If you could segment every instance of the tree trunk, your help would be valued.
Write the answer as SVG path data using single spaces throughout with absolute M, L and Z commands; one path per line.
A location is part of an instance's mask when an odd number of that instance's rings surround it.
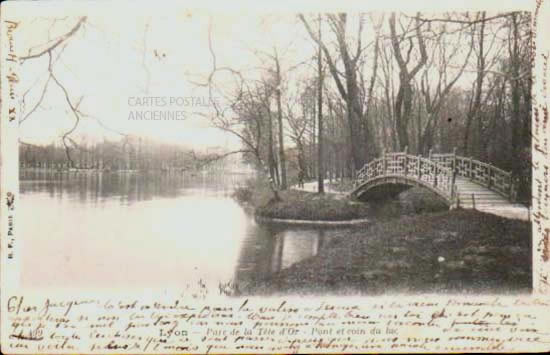
M 512 22 L 511 32 L 512 30 L 513 41 L 510 55 L 511 75 L 512 77 L 510 81 L 511 91 L 511 135 L 512 163 L 512 170 L 516 177 L 519 173 L 520 164 L 518 164 L 520 157 L 520 152 L 523 147 L 520 126 L 520 94 L 520 63 L 519 38 L 517 18 L 517 14 L 514 13 L 511 18 Z
M 280 186 L 283 190 L 287 188 L 286 162 L 286 160 L 284 145 L 284 137 L 281 99 L 281 76 L 279 59 L 276 53 L 275 59 L 277 79 L 277 83 L 276 94 L 278 115 L 277 116 L 278 121 L 279 141 L 279 150 L 280 168 L 281 184 Z
M 469 155 L 469 149 L 470 129 L 473 118 L 477 116 L 481 106 L 481 98 L 485 69 L 484 38 L 485 20 L 486 13 L 482 12 L 482 19 L 480 31 L 479 42 L 479 49 L 477 65 L 477 74 L 474 95 L 475 96 L 472 104 L 466 117 L 466 123 L 464 136 L 463 143 L 463 155 Z
M 324 176 L 325 178 L 324 163 L 323 150 L 324 146 L 323 131 L 323 118 L 322 114 L 323 96 L 323 84 L 322 61 L 322 49 L 320 44 L 321 42 L 321 18 L 319 14 L 319 35 L 318 58 L 318 125 L 318 193 L 324 193 Z
M 424 40 L 421 30 L 421 24 L 419 20 L 416 21 L 416 36 L 418 43 L 421 56 L 414 68 L 410 72 L 407 66 L 409 62 L 410 58 L 409 54 L 413 47 L 413 42 L 411 38 L 410 43 L 410 47 L 409 52 L 406 57 L 403 57 L 400 46 L 400 40 L 396 33 L 395 13 L 392 13 L 389 20 L 391 39 L 394 56 L 399 67 L 399 88 L 396 98 L 394 111 L 399 150 L 402 151 L 409 146 L 408 131 L 408 123 L 412 113 L 412 89 L 411 82 L 422 67 L 426 64 L 428 57 Z
M 268 165 L 271 182 L 275 185 L 277 180 L 276 174 L 275 163 L 273 151 L 273 129 L 272 116 L 269 110 L 269 108 L 267 113 L 268 121 L 268 127 L 267 131 L 268 135 L 268 145 L 267 149 L 268 159 Z

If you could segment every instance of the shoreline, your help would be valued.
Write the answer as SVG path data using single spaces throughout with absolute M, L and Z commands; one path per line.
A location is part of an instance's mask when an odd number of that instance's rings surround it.
M 305 225 L 347 226 L 367 223 L 371 221 L 371 216 L 372 208 L 370 204 L 356 202 L 338 195 L 328 193 L 321 195 L 311 192 L 292 190 L 286 190 L 279 193 L 282 200 L 276 201 L 270 199 L 253 203 L 254 209 L 254 215 L 257 220 L 261 222 L 266 222 L 290 224 L 296 225 L 300 224 Z
M 398 222 L 389 220 L 369 224 L 369 228 L 358 228 L 350 230 L 335 230 L 324 236 L 323 242 L 316 254 L 266 276 L 255 280 L 239 289 L 246 295 L 261 295 L 276 292 L 281 295 L 294 294 L 308 295 L 320 293 L 327 294 L 360 294 L 377 295 L 392 292 L 411 294 L 425 291 L 441 293 L 468 292 L 493 294 L 508 290 L 515 292 L 531 292 L 531 226 L 529 222 L 511 219 L 473 210 L 452 210 L 420 215 L 405 216 Z M 502 269 L 503 263 L 510 266 Z
M 367 218 L 363 218 L 344 220 L 315 220 L 295 219 L 275 218 L 271 217 L 267 217 L 255 214 L 254 216 L 256 221 L 262 223 L 274 223 L 283 224 L 302 225 L 325 226 L 350 226 L 368 224 L 372 222 L 372 220 Z

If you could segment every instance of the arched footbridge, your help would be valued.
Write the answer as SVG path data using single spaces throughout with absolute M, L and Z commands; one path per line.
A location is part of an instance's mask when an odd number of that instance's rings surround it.
M 516 198 L 516 188 L 512 174 L 492 165 L 470 158 L 459 156 L 455 153 L 445 154 L 431 154 L 427 157 L 418 156 L 409 154 L 405 151 L 396 153 L 385 153 L 379 158 L 373 160 L 357 171 L 356 178 L 354 184 L 354 190 L 350 193 L 351 197 L 362 200 L 378 199 L 397 194 L 408 188 L 416 186 L 427 188 L 439 196 L 452 208 L 471 208 L 501 205 L 512 205 Z

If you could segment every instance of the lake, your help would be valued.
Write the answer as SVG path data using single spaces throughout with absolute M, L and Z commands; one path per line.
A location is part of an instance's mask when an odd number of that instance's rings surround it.
M 175 287 L 197 278 L 207 283 L 236 281 L 241 284 L 269 275 L 317 253 L 322 247 L 327 231 L 311 228 L 259 225 L 231 196 L 233 189 L 251 177 L 247 175 L 169 174 L 142 175 L 133 173 L 58 173 L 34 170 L 20 172 L 20 213 L 24 222 L 19 228 L 23 247 L 22 282 L 23 286 L 112 287 Z

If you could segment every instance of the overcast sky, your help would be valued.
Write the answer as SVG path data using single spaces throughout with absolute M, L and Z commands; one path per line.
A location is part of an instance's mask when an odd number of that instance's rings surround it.
M 9 9 L 21 23 L 18 34 L 17 49 L 24 56 L 31 47 L 36 52 L 72 28 L 81 16 L 88 16 L 85 25 L 70 39 L 53 67 L 55 75 L 68 90 L 71 100 L 75 103 L 82 98 L 79 110 L 93 117 L 83 118 L 75 136 L 86 134 L 91 141 L 103 137 L 118 138 L 111 130 L 142 135 L 170 142 L 180 142 L 197 147 L 216 146 L 236 147 L 239 143 L 235 138 L 212 127 L 206 118 L 191 114 L 195 109 L 205 113 L 209 110 L 189 106 L 189 100 L 182 105 L 160 105 L 172 98 L 192 98 L 203 101 L 208 101 L 208 92 L 189 83 L 190 77 L 198 81 L 210 70 L 212 62 L 208 44 L 208 25 L 211 20 L 213 27 L 212 38 L 218 66 L 228 66 L 249 73 L 266 64 L 266 56 L 261 52 L 272 52 L 275 47 L 283 51 L 283 68 L 290 67 L 312 56 L 312 44 L 293 12 L 258 12 L 258 4 L 246 2 L 248 11 L 243 11 L 238 2 L 217 7 L 215 12 L 198 9 L 190 10 L 182 5 L 171 5 L 150 7 L 118 2 L 116 8 L 109 2 L 103 1 L 101 5 L 74 7 L 69 12 L 68 7 L 34 3 L 32 8 Z M 25 142 L 50 143 L 73 126 L 74 119 L 62 91 L 51 81 L 42 105 L 20 127 L 20 137 Z M 48 58 L 45 54 L 42 58 L 25 61 L 22 66 L 20 88 L 21 94 L 32 87 L 26 97 L 26 112 L 31 109 L 40 96 L 47 77 Z M 185 111 L 188 119 L 175 121 L 155 120 L 131 120 L 128 115 L 150 110 L 163 111 Z M 499 10 L 517 6 L 521 1 L 499 1 Z M 146 97 L 162 97 L 155 105 L 140 105 Z M 286 6 L 290 8 L 287 1 L 279 1 L 269 6 Z M 391 9 L 394 1 L 385 1 L 386 8 Z M 204 1 L 203 8 L 213 7 L 210 1 Z M 431 5 L 442 9 L 441 5 L 434 1 Z M 320 2 L 328 7 L 335 4 Z

